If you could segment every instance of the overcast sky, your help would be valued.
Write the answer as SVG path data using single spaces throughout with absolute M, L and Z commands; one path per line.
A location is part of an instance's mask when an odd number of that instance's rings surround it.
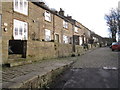
M 72 18 L 77 20 L 77 21 L 81 23 L 88 28 L 93 31 L 97 34 L 102 36 L 103 37 L 108 37 L 109 35 L 108 29 L 107 29 L 108 27 L 106 25 L 106 21 L 104 19 L 104 15 L 109 12 L 110 9 L 113 8 L 117 8 L 118 6 L 118 1 L 120 1 L 120 0 L 45 0 L 47 4 L 48 4 L 50 8 L 55 8 L 58 12 L 61 7 L 65 12 L 65 15 L 67 15 L 67 14 L 71 16 L 72 16 Z

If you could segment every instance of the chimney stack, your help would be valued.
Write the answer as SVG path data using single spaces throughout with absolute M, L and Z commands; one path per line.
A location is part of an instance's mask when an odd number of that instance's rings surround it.
M 72 16 L 67 15 L 67 17 L 68 19 L 72 19 Z
M 64 16 L 64 10 L 63 12 L 62 8 L 60 8 L 59 15 Z
M 40 5 L 45 5 L 45 3 L 43 2 L 39 2 Z

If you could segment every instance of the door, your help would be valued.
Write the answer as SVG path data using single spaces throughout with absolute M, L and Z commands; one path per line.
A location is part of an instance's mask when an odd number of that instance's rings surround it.
M 73 35 L 73 42 L 75 45 L 79 45 L 79 36 L 77 35 Z
M 57 34 L 55 34 L 55 40 L 58 44 L 59 42 L 59 35 Z

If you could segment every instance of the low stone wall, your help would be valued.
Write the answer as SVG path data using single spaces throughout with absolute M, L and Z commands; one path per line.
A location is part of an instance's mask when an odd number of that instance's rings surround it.
M 54 43 L 52 42 L 47 42 L 33 41 L 28 41 L 27 44 L 27 58 L 32 58 L 45 59 L 55 58 L 55 56 Z
M 79 45 L 75 45 L 75 53 L 73 50 L 73 45 L 71 44 L 64 44 L 52 42 L 46 42 L 36 41 L 31 40 L 27 41 L 27 58 L 23 59 L 18 59 L 20 58 L 12 60 L 7 60 L 7 63 L 4 63 L 11 67 L 14 66 L 22 65 L 23 64 L 32 63 L 34 61 L 48 59 L 61 57 L 76 56 L 82 55 L 84 52 L 90 49 L 92 49 L 98 47 L 98 45 L 92 45 L 88 44 L 88 48 L 84 48 L 84 47 Z
M 84 50 L 83 46 L 77 45 L 75 46 L 76 52 L 74 52 L 78 55 L 79 55 L 83 54 Z
M 90 44 L 88 44 L 88 49 L 92 49 L 92 45 Z
M 72 54 L 72 44 L 65 44 L 55 43 L 55 50 L 56 54 L 54 54 L 58 57 L 60 57 L 71 56 Z

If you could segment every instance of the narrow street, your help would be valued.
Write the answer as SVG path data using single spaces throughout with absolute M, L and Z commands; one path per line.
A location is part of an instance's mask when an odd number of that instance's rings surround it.
M 54 85 L 52 85 L 52 88 L 63 88 L 61 89 L 68 88 L 118 88 L 118 64 L 119 56 L 120 52 L 115 51 L 111 51 L 109 47 L 105 47 L 97 49 L 93 51 L 91 51 L 89 52 L 84 55 L 78 57 L 78 59 L 72 66 L 69 70 L 65 72 L 59 77 L 60 79 L 55 80 L 58 82 Z

